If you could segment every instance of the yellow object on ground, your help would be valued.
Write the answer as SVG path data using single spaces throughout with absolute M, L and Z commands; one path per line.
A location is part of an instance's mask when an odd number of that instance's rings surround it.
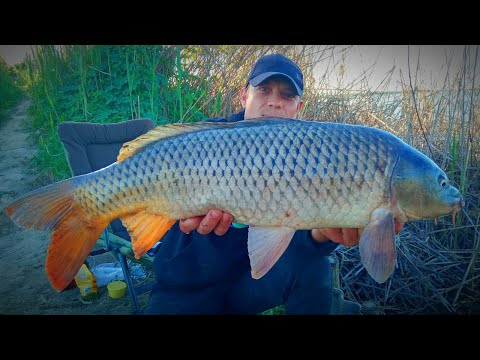
M 95 277 L 84 263 L 77 274 L 74 278 L 77 285 L 80 291 L 82 299 L 88 301 L 95 300 L 98 296 L 98 289 Z
M 110 297 L 114 299 L 123 298 L 121 297 L 125 296 L 126 290 L 126 283 L 123 281 L 111 281 L 107 286 L 109 294 Z

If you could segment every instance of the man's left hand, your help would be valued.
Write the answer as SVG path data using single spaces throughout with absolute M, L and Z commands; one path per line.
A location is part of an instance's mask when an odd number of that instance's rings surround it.
M 313 239 L 319 242 L 325 242 L 331 240 L 337 243 L 350 247 L 358 245 L 360 237 L 363 232 L 364 228 L 324 228 L 322 229 L 312 229 L 312 235 Z M 395 228 L 395 233 L 398 234 L 403 227 L 403 223 L 400 223 L 395 220 L 394 222 Z

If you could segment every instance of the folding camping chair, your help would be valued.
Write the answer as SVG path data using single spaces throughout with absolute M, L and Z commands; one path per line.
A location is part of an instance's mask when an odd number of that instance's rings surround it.
M 117 123 L 103 124 L 87 122 L 78 122 L 66 121 L 58 124 L 58 133 L 63 144 L 66 156 L 72 175 L 77 176 L 101 169 L 115 162 L 120 149 L 124 143 L 132 140 L 154 128 L 153 120 L 145 118 L 125 121 Z M 103 233 L 105 247 L 89 252 L 93 256 L 110 251 L 120 263 L 127 287 L 128 293 L 132 304 L 134 314 L 141 313 L 137 296 L 151 290 L 151 284 L 137 286 L 133 285 L 131 273 L 125 256 L 121 251 L 122 246 L 109 240 L 109 232 L 108 227 Z M 117 236 L 131 242 L 129 234 L 119 218 L 110 222 L 111 233 L 110 238 Z

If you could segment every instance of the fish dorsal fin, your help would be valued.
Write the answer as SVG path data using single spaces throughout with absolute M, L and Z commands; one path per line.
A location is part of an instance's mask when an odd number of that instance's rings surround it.
M 137 213 L 123 216 L 120 218 L 123 224 L 126 228 L 132 240 L 132 246 L 135 257 L 138 259 L 156 244 L 171 227 L 175 222 L 176 220 L 172 219 L 165 215 L 150 213 L 144 210 Z
M 208 121 L 192 123 L 177 123 L 158 126 L 144 134 L 128 142 L 124 143 L 117 158 L 117 162 L 121 162 L 137 153 L 142 148 L 158 140 L 186 133 L 222 128 L 236 128 L 253 127 L 265 125 L 283 124 L 289 122 L 295 122 L 300 120 L 293 120 L 295 119 L 276 117 L 263 117 L 257 118 L 234 122 L 214 121 Z
M 137 153 L 142 148 L 156 141 L 185 133 L 193 132 L 215 128 L 223 128 L 232 126 L 236 123 L 218 122 L 200 122 L 196 123 L 179 123 L 163 125 L 158 126 L 144 134 L 128 142 L 124 143 L 117 157 L 117 162 L 121 162 Z
M 370 276 L 378 283 L 383 283 L 388 279 L 394 270 L 396 258 L 394 222 L 394 218 L 393 214 L 390 210 L 382 208 L 377 208 L 371 214 L 369 223 L 364 230 L 359 241 L 359 248 L 361 260 Z
M 250 226 L 248 236 L 248 252 L 250 260 L 252 278 L 259 279 L 265 275 L 274 265 L 285 251 L 294 235 L 295 229 L 283 227 L 262 227 Z

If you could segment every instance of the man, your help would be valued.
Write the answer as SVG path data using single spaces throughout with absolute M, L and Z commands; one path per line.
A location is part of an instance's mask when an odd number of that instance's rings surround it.
M 357 245 L 362 229 L 328 229 L 298 230 L 284 253 L 266 275 L 257 280 L 252 278 L 247 248 L 248 228 L 232 224 L 233 215 L 217 210 L 213 210 L 204 215 L 178 221 L 162 238 L 162 243 L 155 257 L 153 266 L 157 281 L 153 288 L 145 314 L 256 314 L 284 303 L 286 314 L 329 314 L 332 303 L 332 274 L 329 256 L 339 243 L 349 246 Z M 303 75 L 299 67 L 285 56 L 278 54 L 262 56 L 254 66 L 240 95 L 243 110 L 227 119 L 213 118 L 208 121 L 238 121 L 267 116 L 297 118 L 303 106 Z M 396 230 L 400 231 L 401 226 L 397 223 Z

